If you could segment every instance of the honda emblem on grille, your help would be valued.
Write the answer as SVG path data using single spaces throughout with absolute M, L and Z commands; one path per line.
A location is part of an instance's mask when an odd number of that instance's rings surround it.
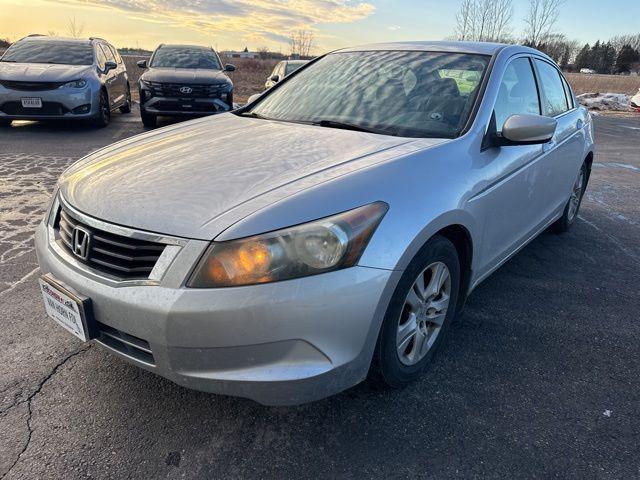
M 79 226 L 74 228 L 73 233 L 72 241 L 73 247 L 73 254 L 81 260 L 86 261 L 88 258 L 90 250 L 91 236 L 89 231 Z
M 192 88 L 187 86 L 184 86 L 180 88 L 179 91 L 184 94 L 188 94 L 192 93 L 193 89 Z

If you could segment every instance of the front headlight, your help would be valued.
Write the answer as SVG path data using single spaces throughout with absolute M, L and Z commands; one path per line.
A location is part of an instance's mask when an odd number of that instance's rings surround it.
M 83 79 L 78 79 L 80 80 L 76 80 L 69 82 L 68 82 L 60 86 L 59 88 L 74 88 L 79 89 L 83 88 L 87 85 L 87 81 Z
M 382 202 L 376 202 L 346 212 L 301 225 L 242 239 L 222 242 L 213 242 L 199 262 L 187 285 L 194 288 L 207 288 L 226 287 L 266 283 L 308 276 L 353 266 L 357 263 L 372 235 L 388 209 L 388 205 Z

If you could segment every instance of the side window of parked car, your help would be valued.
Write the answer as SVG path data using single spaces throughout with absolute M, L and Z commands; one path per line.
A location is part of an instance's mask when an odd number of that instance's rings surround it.
M 117 64 L 122 64 L 122 59 L 117 50 L 111 45 L 107 45 L 111 53 Z
M 561 76 L 561 79 L 564 87 L 567 100 L 567 102 L 569 109 L 573 109 L 575 107 L 573 95 L 571 89 L 568 84 L 568 83 L 564 77 L 565 76 Z
M 518 58 L 510 62 L 506 69 L 501 82 L 498 97 L 495 104 L 495 111 L 497 131 L 501 131 L 506 120 L 511 116 L 517 114 L 540 114 L 540 104 L 534 75 L 531 63 L 528 58 Z
M 104 70 L 106 61 L 107 61 L 106 57 L 100 45 L 96 45 L 95 48 L 96 52 L 96 56 L 98 67 L 102 70 Z
M 103 51 L 106 59 L 107 61 L 116 62 L 116 60 L 113 54 L 107 45 L 101 44 L 100 47 Z
M 556 68 L 550 64 L 544 61 L 536 59 L 535 60 L 540 79 L 542 89 L 545 99 L 543 103 L 543 114 L 547 116 L 553 117 L 566 112 L 569 108 L 565 88 L 562 82 L 560 74 Z

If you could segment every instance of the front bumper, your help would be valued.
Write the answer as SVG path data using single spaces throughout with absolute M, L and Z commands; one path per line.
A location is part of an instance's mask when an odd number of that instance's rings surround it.
M 83 89 L 61 89 L 37 91 L 11 90 L 0 85 L 0 118 L 11 120 L 37 120 L 68 119 L 79 120 L 95 117 L 98 112 L 98 103 L 97 95 L 89 85 Z M 43 108 L 23 108 L 21 102 L 21 98 L 41 98 Z
M 144 103 L 141 103 L 141 108 L 148 114 L 160 116 L 203 116 L 227 112 L 232 109 L 227 101 L 222 98 L 189 98 L 183 99 L 172 97 L 155 97 L 146 98 L 143 89 L 140 93 L 140 99 L 145 98 Z
M 366 377 L 386 303 L 383 299 L 392 271 L 362 267 L 356 267 L 301 279 L 262 285 L 219 289 L 189 289 L 182 286 L 191 266 L 207 246 L 207 242 L 190 241 L 176 257 L 158 285 L 117 286 L 86 275 L 52 248 L 49 242 L 47 226 L 41 222 L 36 233 L 36 250 L 43 273 L 49 273 L 75 291 L 91 298 L 96 320 L 112 333 L 121 334 L 130 345 L 142 340 L 151 353 L 151 357 L 139 356 L 129 347 L 101 339 L 96 341 L 132 363 L 187 387 L 215 393 L 250 398 L 267 405 L 292 405 L 320 399 L 355 385 Z

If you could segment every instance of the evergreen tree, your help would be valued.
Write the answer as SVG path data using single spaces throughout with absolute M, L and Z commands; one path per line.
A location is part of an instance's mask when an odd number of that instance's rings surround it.
M 630 72 L 631 68 L 634 63 L 640 62 L 640 53 L 628 44 L 623 46 L 617 56 L 615 63 L 615 73 L 626 73 Z
M 609 74 L 613 73 L 616 59 L 616 53 L 615 49 L 610 42 L 606 42 L 608 43 L 602 45 L 602 49 L 599 73 Z
M 575 65 L 578 70 L 584 68 L 590 68 L 591 59 L 590 58 L 590 53 L 591 47 L 587 42 L 583 47 L 578 54 L 575 61 Z

